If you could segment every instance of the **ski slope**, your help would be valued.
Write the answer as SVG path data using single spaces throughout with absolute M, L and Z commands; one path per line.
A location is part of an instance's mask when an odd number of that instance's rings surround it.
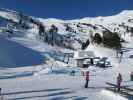
M 115 57 L 115 53 L 112 50 L 105 48 L 92 45 L 91 44 L 89 48 L 88 46 L 88 50 L 93 50 L 95 54 L 99 55 L 100 56 L 105 56 L 110 57 L 110 59 L 113 63 L 113 67 L 106 69 L 102 69 L 93 67 L 89 67 L 90 75 L 91 73 L 89 85 L 90 88 L 86 89 L 84 87 L 85 80 L 84 76 L 82 76 L 81 72 L 83 69 L 75 67 L 66 67 L 67 65 L 59 61 L 54 61 L 54 63 L 45 64 L 35 65 L 31 65 L 26 67 L 24 66 L 14 68 L 10 68 L 6 67 L 6 68 L 1 67 L 0 70 L 0 86 L 2 89 L 3 97 L 8 100 L 66 100 L 117 100 L 129 100 L 133 100 L 132 97 L 127 98 L 123 97 L 118 94 L 115 94 L 104 89 L 108 86 L 104 83 L 109 82 L 116 83 L 116 79 L 118 72 L 122 73 L 124 82 L 121 84 L 126 85 L 131 85 L 133 89 L 133 82 L 130 81 L 130 73 L 133 69 L 132 67 L 133 65 L 132 59 L 123 59 L 120 65 Z M 44 57 L 46 56 L 44 52 L 55 52 L 54 50 L 58 51 L 57 49 L 46 44 L 42 44 L 35 40 L 29 39 L 30 38 L 15 37 L 10 40 L 10 41 L 18 43 L 22 46 L 31 50 L 33 50 L 39 53 L 40 54 Z M 70 73 L 73 70 L 77 71 L 75 76 L 71 76 Z M 43 49 L 47 47 L 49 49 Z M 54 65 L 51 69 L 52 64 Z M 104 52 L 99 52 L 102 50 Z
M 46 73 L 47 69 L 45 71 L 45 68 L 40 71 L 45 73 L 40 73 L 37 69 L 37 72 L 35 67 L 39 67 L 41 66 L 30 66 L 32 67 L 24 68 L 17 68 L 2 70 L 0 70 L 1 74 L 1 79 L 0 84 L 2 88 L 2 92 L 4 96 L 5 99 L 12 100 L 58 100 L 65 100 L 63 99 L 72 100 L 116 100 L 117 97 L 117 100 L 132 100 L 131 96 L 129 99 L 123 97 L 118 94 L 115 94 L 106 90 L 104 90 L 104 87 L 108 87 L 105 84 L 106 81 L 110 81 L 110 80 L 115 83 L 116 79 L 115 75 L 113 77 L 109 74 L 115 74 L 115 73 L 113 69 L 107 70 L 102 70 L 100 73 L 98 69 L 94 72 L 91 72 L 91 80 L 89 83 L 89 87 L 91 88 L 85 89 L 84 87 L 84 83 L 85 81 L 83 76 L 80 76 L 80 74 L 78 74 L 75 76 L 70 76 L 69 70 L 68 73 L 60 73 L 63 72 L 59 70 L 58 73 L 54 73 L 54 69 L 53 72 Z M 123 84 L 128 84 L 132 85 L 132 82 L 129 82 L 129 79 L 126 80 L 126 74 L 123 74 L 124 78 L 124 80 Z M 43 64 L 41 67 L 44 67 Z M 105 77 L 106 74 L 106 79 Z M 15 72 L 15 76 L 14 74 Z
M 122 85 L 130 85 L 130 88 L 133 88 L 133 83 L 130 79 L 130 74 L 133 70 L 133 59 L 128 57 L 133 53 L 132 49 L 124 53 L 123 58 L 121 63 L 119 63 L 119 59 L 116 57 L 116 53 L 114 50 L 107 48 L 95 44 L 91 44 L 86 48 L 86 52 L 87 50 L 93 51 L 96 56 L 101 57 L 108 57 L 112 65 L 112 67 L 106 69 L 102 69 L 97 67 L 91 66 L 87 69 L 78 68 L 73 65 L 75 64 L 70 65 L 62 62 L 63 56 L 64 51 L 71 51 L 75 53 L 76 51 L 69 50 L 58 46 L 52 46 L 47 44 L 42 41 L 40 41 L 35 38 L 38 31 L 36 25 L 32 25 L 27 20 L 27 23 L 33 27 L 29 30 L 21 30 L 21 34 L 19 29 L 15 28 L 18 32 L 10 38 L 6 38 L 5 34 L 0 33 L 0 41 L 1 45 L 0 50 L 0 86 L 2 89 L 2 95 L 5 100 L 133 100 L 133 96 L 128 97 L 124 97 L 116 93 L 111 92 L 104 89 L 107 87 L 106 82 L 116 83 L 116 78 L 119 72 L 123 77 L 123 81 Z M 102 25 L 112 31 L 114 28 L 118 27 L 123 35 L 123 28 L 117 26 L 124 21 L 125 24 L 131 27 L 132 23 L 127 22 L 128 19 L 132 19 L 133 11 L 125 11 L 117 15 L 106 17 L 86 18 L 74 20 L 65 21 L 56 19 L 48 19 L 34 18 L 43 23 L 47 31 L 48 31 L 53 23 L 59 29 L 58 34 L 63 35 L 69 35 L 65 28 L 64 24 L 69 24 L 71 28 L 73 28 L 78 34 L 72 32 L 75 36 L 75 38 L 85 41 L 89 38 L 90 40 L 89 33 L 91 31 L 95 32 L 101 32 L 105 29 L 98 25 Z M 5 12 L 0 11 L 0 16 L 5 18 L 9 20 L 10 19 L 14 20 L 15 22 L 19 22 L 19 17 L 17 11 L 15 13 L 14 17 L 12 11 Z M 89 88 L 87 89 L 84 88 L 85 80 L 84 76 L 82 76 L 82 71 L 89 70 L 90 72 L 90 77 Z M 133 48 L 132 38 L 130 34 L 127 34 L 122 37 L 128 42 L 122 45 L 129 48 Z M 87 26 L 80 24 L 83 23 L 89 23 L 99 28 L 96 30 L 92 29 L 92 26 L 87 27 Z M 71 76 L 70 74 L 72 70 L 76 70 L 76 76 Z M 79 24 L 83 32 L 79 31 L 79 28 L 75 27 Z M 46 60 L 50 60 L 52 62 L 47 63 Z

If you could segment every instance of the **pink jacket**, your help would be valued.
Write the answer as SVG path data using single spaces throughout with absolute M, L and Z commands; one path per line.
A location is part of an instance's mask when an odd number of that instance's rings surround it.
M 89 71 L 87 71 L 86 74 L 86 80 L 90 81 L 89 80 L 90 78 L 89 74 Z
M 122 75 L 120 73 L 117 78 L 117 84 L 120 85 L 122 81 Z

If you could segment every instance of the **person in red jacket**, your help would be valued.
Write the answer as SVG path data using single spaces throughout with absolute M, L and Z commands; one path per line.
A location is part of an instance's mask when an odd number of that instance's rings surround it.
M 88 88 L 88 84 L 90 76 L 89 78 L 89 71 L 87 71 L 85 75 L 85 80 L 86 80 L 85 84 L 85 88 Z
M 120 92 L 122 80 L 122 75 L 119 73 L 117 77 L 117 84 L 118 88 L 117 91 Z

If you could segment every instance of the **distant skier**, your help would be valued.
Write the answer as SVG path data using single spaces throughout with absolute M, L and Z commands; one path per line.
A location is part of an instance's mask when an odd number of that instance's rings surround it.
M 90 78 L 89 75 L 89 71 L 87 71 L 85 75 L 85 80 L 86 80 L 85 84 L 85 88 L 88 88 L 88 83 Z
M 133 70 L 130 74 L 130 80 L 133 81 Z
M 94 63 L 93 58 L 90 58 L 90 64 L 93 65 L 94 65 Z
M 119 73 L 117 77 L 117 87 L 118 85 L 117 91 L 120 92 L 122 80 L 122 75 Z
M 75 70 L 72 70 L 71 73 L 72 76 L 75 76 Z
M 0 97 L 2 93 L 2 88 L 0 88 Z
M 2 88 L 0 88 L 0 100 L 4 100 L 4 98 L 2 94 Z

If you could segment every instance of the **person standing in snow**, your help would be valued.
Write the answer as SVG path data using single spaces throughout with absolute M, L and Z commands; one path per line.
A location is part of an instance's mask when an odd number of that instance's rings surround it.
M 72 70 L 70 74 L 72 75 L 70 76 L 75 76 L 75 70 Z
M 133 70 L 130 75 L 130 80 L 133 81 Z
M 87 71 L 85 75 L 85 80 L 86 80 L 85 84 L 85 88 L 88 88 L 89 76 L 89 71 Z
M 4 100 L 4 99 L 2 95 L 2 88 L 0 88 L 0 100 Z
M 2 93 L 2 88 L 0 88 L 0 97 Z
M 118 85 L 117 91 L 120 92 L 122 80 L 122 75 L 119 73 L 117 77 L 117 87 Z

